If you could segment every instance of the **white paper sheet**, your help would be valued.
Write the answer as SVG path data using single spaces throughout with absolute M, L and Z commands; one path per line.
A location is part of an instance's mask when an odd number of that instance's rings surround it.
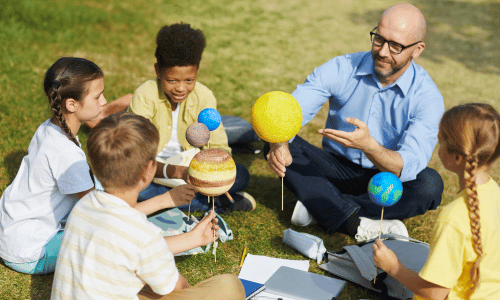
M 282 266 L 286 266 L 304 271 L 308 271 L 309 267 L 309 260 L 294 260 L 282 259 L 258 255 L 247 254 L 245 259 L 241 270 L 238 277 L 244 279 L 252 281 L 263 284 Z

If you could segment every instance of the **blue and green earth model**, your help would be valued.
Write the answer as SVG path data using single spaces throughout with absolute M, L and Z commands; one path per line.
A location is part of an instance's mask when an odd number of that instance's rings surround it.
M 391 173 L 387 172 L 381 172 L 372 177 L 368 185 L 368 193 L 371 200 L 377 204 L 381 206 L 386 207 L 391 206 L 397 203 L 402 196 L 403 190 L 402 184 L 399 178 L 395 175 Z

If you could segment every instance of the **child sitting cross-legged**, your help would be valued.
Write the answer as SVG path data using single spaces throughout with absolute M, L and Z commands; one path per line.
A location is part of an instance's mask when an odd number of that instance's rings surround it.
M 218 237 L 218 225 L 213 210 L 190 232 L 171 237 L 163 237 L 162 230 L 148 221 L 145 214 L 134 209 L 139 192 L 150 184 L 156 171 L 156 153 L 159 137 L 156 127 L 144 117 L 128 113 L 118 113 L 105 118 L 90 132 L 87 143 L 88 155 L 94 174 L 103 186 L 104 191 L 94 190 L 81 199 L 72 210 L 68 219 L 57 262 L 52 291 L 52 299 L 229 299 L 245 299 L 244 287 L 237 277 L 231 274 L 219 275 L 208 279 L 193 287 L 189 287 L 187 280 L 177 270 L 173 255 L 211 242 Z
M 80 147 L 80 143 L 77 135 L 82 123 L 95 120 L 101 113 L 106 101 L 104 94 L 104 72 L 94 63 L 84 58 L 70 57 L 62 57 L 52 64 L 45 74 L 43 86 L 53 115 L 39 126 L 29 144 L 28 153 L 23 159 L 16 177 L 0 196 L 0 256 L 5 265 L 19 272 L 30 274 L 45 274 L 54 272 L 57 258 L 67 216 L 77 201 L 93 189 L 94 185 L 84 151 Z M 165 202 L 171 205 L 176 203 L 169 197 Z
M 489 105 L 475 103 L 453 107 L 444 114 L 440 123 L 438 137 L 440 145 L 439 156 L 444 167 L 457 174 L 460 191 L 452 202 L 443 207 L 436 221 L 431 239 L 429 256 L 422 270 L 417 274 L 400 263 L 395 254 L 378 239 L 373 246 L 375 263 L 383 270 L 406 286 L 420 298 L 429 299 L 500 299 L 500 226 L 498 221 L 500 214 L 500 187 L 488 174 L 488 170 L 500 155 L 500 114 Z
M 128 111 L 146 117 L 157 127 L 160 133 L 160 140 L 157 151 L 157 157 L 159 161 L 164 161 L 171 157 L 193 148 L 186 139 L 186 131 L 189 126 L 197 121 L 201 111 L 207 108 L 216 108 L 217 104 L 216 98 L 209 88 L 197 81 L 197 77 L 201 59 L 206 43 L 205 36 L 201 30 L 191 28 L 189 24 L 177 23 L 162 27 L 157 34 L 156 41 L 157 46 L 155 51 L 156 61 L 155 66 L 156 78 L 145 82 L 135 91 L 131 102 Z M 250 180 L 248 169 L 240 163 L 236 163 L 236 176 L 234 184 L 228 192 L 235 203 L 232 203 L 226 195 L 215 197 L 215 209 L 219 214 L 228 211 L 250 211 L 256 208 L 255 198 L 243 191 L 248 185 Z M 218 128 L 210 132 L 209 147 L 221 149 L 231 154 L 231 149 L 228 145 L 228 138 L 222 123 Z M 208 198 L 200 193 L 196 193 L 190 205 L 178 205 L 181 210 L 190 211 L 206 211 L 209 207 Z M 143 201 L 168 192 L 170 188 L 153 182 L 139 194 L 139 202 Z M 169 173 L 176 166 L 162 163 L 158 163 L 156 177 L 161 178 L 169 178 Z M 188 167 L 177 166 L 182 174 L 182 168 Z M 209 145 L 205 145 L 201 149 L 207 149 Z

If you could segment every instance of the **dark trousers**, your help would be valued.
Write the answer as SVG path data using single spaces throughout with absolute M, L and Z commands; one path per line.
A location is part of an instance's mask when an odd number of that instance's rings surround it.
M 250 181 L 250 175 L 248 169 L 243 165 L 239 163 L 235 163 L 236 167 L 236 178 L 233 186 L 229 189 L 228 193 L 232 195 L 236 193 L 244 190 L 248 185 Z M 208 197 L 198 192 L 197 192 L 194 197 L 190 204 L 178 206 L 178 208 L 184 211 L 206 211 L 212 207 L 208 201 Z M 172 188 L 151 182 L 149 186 L 140 192 L 138 196 L 138 202 L 144 201 L 167 192 Z M 215 211 L 219 214 L 224 214 L 225 210 L 221 208 L 216 207 Z M 225 197 L 223 194 L 221 197 Z
M 360 216 L 375 219 L 380 218 L 381 208 L 370 199 L 367 192 L 368 183 L 371 178 L 380 171 L 376 169 L 367 169 L 350 161 L 332 150 L 324 151 L 308 143 L 298 135 L 290 145 L 290 151 L 293 158 L 293 163 L 287 169 L 284 179 L 285 186 L 293 192 L 318 222 L 319 227 L 332 234 L 350 216 L 356 212 Z M 426 168 L 418 174 L 416 179 L 403 183 L 403 194 L 401 198 L 395 205 L 384 208 L 384 219 L 402 219 L 423 214 L 428 210 L 437 208 L 440 204 L 444 186 L 441 176 L 434 169 Z M 264 151 L 264 158 L 269 151 L 269 144 L 265 144 Z

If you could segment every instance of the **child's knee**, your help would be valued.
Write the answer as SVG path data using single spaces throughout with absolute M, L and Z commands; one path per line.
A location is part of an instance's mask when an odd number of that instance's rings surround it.
M 232 274 L 224 274 L 213 277 L 214 283 L 213 281 L 213 286 L 217 291 L 218 296 L 217 299 L 229 299 L 233 300 L 238 299 L 245 299 L 245 293 L 244 288 L 239 278 Z
M 174 290 L 179 290 L 186 289 L 190 287 L 188 282 L 186 278 L 183 275 L 179 274 L 179 278 L 178 279 L 175 287 Z

